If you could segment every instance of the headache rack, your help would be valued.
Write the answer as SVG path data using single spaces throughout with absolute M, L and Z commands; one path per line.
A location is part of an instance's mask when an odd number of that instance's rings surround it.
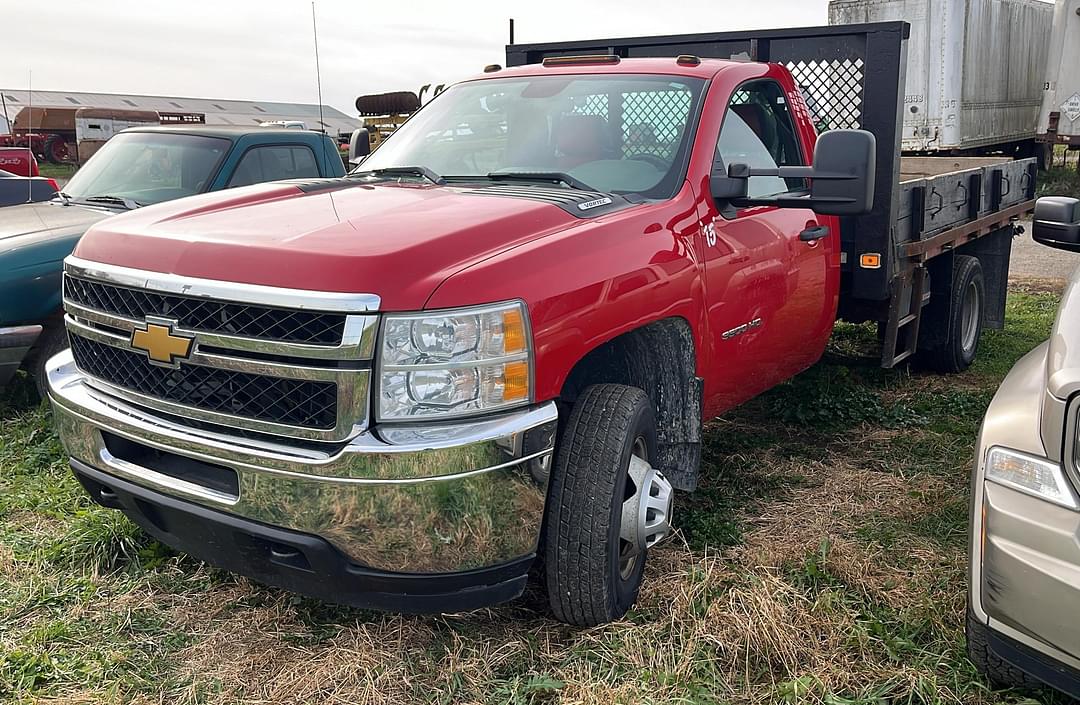
M 690 56 L 770 62 L 784 65 L 792 74 L 812 113 L 819 132 L 834 129 L 862 129 L 874 133 L 878 147 L 873 211 L 865 215 L 841 218 L 842 270 L 840 317 L 855 322 L 878 320 L 884 325 L 882 364 L 890 368 L 913 354 L 918 344 L 922 309 L 940 289 L 952 283 L 952 257 L 938 257 L 961 247 L 981 260 L 987 276 L 986 326 L 1002 327 L 1013 222 L 1034 207 L 1036 160 L 941 158 L 902 159 L 901 150 L 907 47 L 911 27 L 904 21 L 817 27 L 605 39 L 505 46 L 507 66 L 540 63 L 553 58 L 586 55 L 608 55 L 621 58 Z

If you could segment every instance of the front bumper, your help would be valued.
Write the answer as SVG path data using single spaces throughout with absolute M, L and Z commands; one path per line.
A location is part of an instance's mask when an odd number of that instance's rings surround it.
M 1078 697 L 1076 673 L 1080 672 L 1080 522 L 1080 513 L 986 479 L 985 465 L 988 452 L 994 445 L 1057 461 L 1046 449 L 1040 432 L 1045 386 L 1044 372 L 1047 347 L 1044 343 L 1018 362 L 1001 386 L 987 411 L 977 445 L 972 485 L 969 603 L 974 619 L 990 628 L 990 645 L 996 655 L 1034 677 Z M 1064 423 L 1064 413 L 1051 423 Z
M 4 387 L 19 368 L 27 354 L 42 331 L 42 325 L 28 325 L 26 326 L 0 327 L 0 388 Z
M 164 543 L 259 580 L 328 599 L 379 607 L 379 600 L 344 598 L 342 589 L 325 596 L 322 586 L 334 575 L 395 577 L 414 586 L 422 576 L 457 576 L 449 584 L 460 585 L 473 573 L 484 586 L 509 580 L 501 567 L 512 566 L 521 578 L 537 548 L 558 414 L 553 403 L 482 420 L 444 425 L 385 426 L 371 429 L 346 444 L 289 443 L 260 437 L 243 437 L 192 426 L 180 419 L 154 414 L 100 391 L 77 368 L 67 350 L 48 361 L 48 381 L 57 427 L 80 481 L 105 488 L 106 496 L 117 495 L 120 507 Z M 302 581 L 274 579 L 280 562 L 269 549 L 252 561 L 249 543 L 229 544 L 207 535 L 207 525 L 245 522 L 241 533 L 263 536 L 266 541 L 290 547 L 303 543 L 308 576 Z M 165 512 L 188 519 L 170 521 L 166 532 L 151 517 Z M 361 579 L 352 592 L 368 594 Z M 492 599 L 513 597 L 497 590 Z M 324 557 L 338 554 L 339 563 Z

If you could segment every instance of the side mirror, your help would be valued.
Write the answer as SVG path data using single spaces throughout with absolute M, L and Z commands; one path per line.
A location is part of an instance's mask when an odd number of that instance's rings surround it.
M 1080 200 L 1067 197 L 1051 196 L 1038 199 L 1034 211 L 1032 236 L 1034 241 L 1051 247 L 1080 253 Z
M 348 158 L 349 164 L 355 166 L 362 162 L 365 157 L 370 153 L 370 138 L 367 128 L 359 128 L 354 130 L 350 138 L 348 153 Z
M 815 150 L 813 166 L 757 168 L 741 163 L 730 164 L 726 178 L 721 177 L 712 179 L 712 196 L 719 201 L 724 200 L 738 207 L 769 205 L 784 208 L 809 208 L 820 215 L 860 215 L 872 211 L 875 186 L 876 156 L 876 139 L 872 133 L 860 130 L 832 130 L 819 136 Z M 765 198 L 750 198 L 746 197 L 748 180 L 755 176 L 811 179 L 810 194 L 800 193 L 782 194 Z
M 817 140 L 814 156 L 810 198 L 813 210 L 817 213 L 827 215 L 860 215 L 872 211 L 875 186 L 876 158 L 876 138 L 871 132 L 859 130 L 836 130 L 822 133 Z

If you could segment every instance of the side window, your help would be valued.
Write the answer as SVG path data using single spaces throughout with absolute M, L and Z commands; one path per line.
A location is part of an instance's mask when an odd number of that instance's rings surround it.
M 318 177 L 319 173 L 312 149 L 305 146 L 283 145 L 256 147 L 247 151 L 242 158 L 228 184 L 229 188 L 249 185 L 269 181 L 286 179 Z
M 721 164 L 744 163 L 757 168 L 774 168 L 778 166 L 799 166 L 804 164 L 795 128 L 784 93 L 776 82 L 765 80 L 747 84 L 736 90 L 730 101 L 717 144 L 717 155 Z M 748 196 L 763 197 L 805 188 L 806 184 L 804 179 L 782 179 L 775 177 L 751 177 L 748 186 Z

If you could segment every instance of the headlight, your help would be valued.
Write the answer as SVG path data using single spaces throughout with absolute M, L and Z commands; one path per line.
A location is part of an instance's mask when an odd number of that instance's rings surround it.
M 1060 465 L 1038 458 L 995 446 L 988 453 L 986 464 L 986 479 L 1028 493 L 1074 510 L 1078 508 L 1077 501 L 1067 483 Z
M 520 405 L 530 401 L 532 377 L 527 319 L 523 303 L 513 302 L 476 308 L 384 316 L 378 364 L 379 394 L 377 418 L 381 421 L 436 417 L 453 417 L 486 412 Z

